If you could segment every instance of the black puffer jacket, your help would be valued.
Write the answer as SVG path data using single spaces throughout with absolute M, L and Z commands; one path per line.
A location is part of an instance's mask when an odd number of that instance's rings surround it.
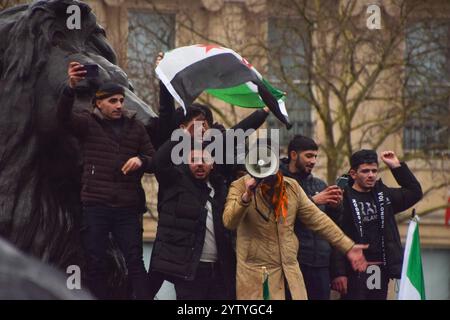
M 192 177 L 188 167 L 184 165 L 173 165 L 170 157 L 172 148 L 177 142 L 168 141 L 160 147 L 155 156 L 156 177 L 160 186 L 158 206 L 159 218 L 157 232 L 152 253 L 150 271 L 164 274 L 167 280 L 179 278 L 190 280 L 195 278 L 197 268 L 203 248 L 205 238 L 207 211 L 205 207 L 209 192 L 207 184 Z M 230 300 L 235 296 L 235 256 L 231 240 L 231 233 L 223 227 L 222 217 L 227 191 L 225 180 L 222 176 L 211 174 L 210 181 L 215 191 L 212 201 L 214 228 L 219 261 Z
M 376 197 L 375 191 L 379 190 L 384 192 L 386 200 L 385 205 L 385 226 L 384 230 L 387 267 L 388 273 L 390 278 L 400 278 L 403 258 L 403 250 L 397 225 L 394 215 L 409 208 L 418 202 L 422 197 L 422 190 L 420 184 L 404 162 L 400 167 L 391 170 L 395 179 L 402 188 L 392 188 L 388 187 L 380 180 L 378 180 L 373 190 L 373 196 Z M 356 222 L 354 221 L 349 197 L 349 185 L 344 192 L 343 210 L 340 216 L 338 223 L 345 234 L 357 243 L 363 243 L 358 231 Z M 331 273 L 332 279 L 341 276 L 347 276 L 352 269 L 345 257 L 337 251 L 333 251 Z
M 298 259 L 300 264 L 315 267 L 328 267 L 330 264 L 331 247 L 329 243 L 314 232 L 304 226 L 299 219 L 297 219 L 294 230 L 299 240 L 299 246 Z M 284 175 L 295 179 L 303 189 L 308 197 L 311 199 L 315 194 L 319 193 L 325 189 L 327 185 L 324 181 L 310 174 L 295 173 L 291 173 L 288 168 L 289 160 L 286 158 L 281 159 L 280 169 Z M 331 218 L 332 218 L 335 222 L 340 211 L 325 205 L 316 205 L 319 209 L 327 214 Z
M 140 182 L 144 171 L 149 173 L 153 171 L 152 159 L 154 152 L 152 144 L 143 124 L 136 119 L 134 114 L 128 113 L 124 115 L 122 132 L 118 137 L 100 111 L 96 108 L 91 112 L 76 113 L 72 111 L 76 92 L 69 87 L 65 87 L 60 97 L 57 109 L 57 116 L 62 127 L 78 138 L 82 151 L 83 165 L 81 199 L 83 205 L 97 204 L 115 207 L 139 207 L 140 211 L 145 212 L 145 195 Z M 138 156 L 143 162 L 141 169 L 126 175 L 122 174 L 121 169 L 128 159 Z
M 156 150 L 160 147 L 161 144 L 170 139 L 173 131 L 178 128 L 180 118 L 176 111 L 174 100 L 170 93 L 161 81 L 159 83 L 160 88 L 159 97 L 160 105 L 158 118 L 153 120 L 152 128 L 151 132 L 157 132 L 157 134 L 153 134 L 156 138 L 151 138 Z M 258 109 L 229 129 L 236 130 L 241 129 L 245 132 L 250 129 L 257 130 L 265 121 L 270 114 L 262 109 Z M 215 168 L 217 172 L 226 178 L 228 187 L 235 178 L 236 172 L 240 170 L 246 170 L 243 164 L 225 164 L 216 164 Z M 226 153 L 227 134 L 232 133 L 221 124 L 216 122 L 212 126 L 212 128 L 222 131 L 222 140 L 221 144 L 224 148 L 222 154 Z M 235 145 L 234 153 L 235 157 L 234 162 L 236 163 L 238 157 L 244 157 L 244 154 L 237 156 L 237 143 L 235 139 Z

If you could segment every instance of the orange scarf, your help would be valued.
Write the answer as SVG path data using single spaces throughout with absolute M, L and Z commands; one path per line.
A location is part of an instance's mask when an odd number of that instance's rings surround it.
M 274 210 L 276 219 L 278 222 L 281 216 L 282 216 L 285 222 L 287 215 L 287 208 L 288 200 L 286 192 L 286 189 L 281 171 L 278 171 L 275 177 L 275 181 L 273 183 L 269 182 L 269 183 L 262 182 L 260 187 L 262 194 L 267 201 L 271 204 Z

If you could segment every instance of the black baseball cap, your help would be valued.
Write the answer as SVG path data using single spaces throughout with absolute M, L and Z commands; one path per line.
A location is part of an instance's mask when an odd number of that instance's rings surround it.
M 124 87 L 118 84 L 110 82 L 104 84 L 99 87 L 95 94 L 94 100 L 105 99 L 117 94 L 121 94 L 121 95 L 125 96 L 125 91 Z

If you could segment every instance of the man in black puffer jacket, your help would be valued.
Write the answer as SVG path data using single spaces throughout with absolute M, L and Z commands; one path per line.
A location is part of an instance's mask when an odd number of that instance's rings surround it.
M 318 208 L 324 212 L 335 221 L 340 211 L 337 209 L 342 199 L 342 191 L 336 186 L 329 186 L 322 180 L 312 175 L 312 171 L 315 165 L 318 152 L 318 147 L 314 140 L 301 135 L 296 135 L 290 142 L 288 148 L 288 158 L 281 159 L 280 169 L 284 175 L 295 179 L 303 189 L 308 197 L 315 203 Z M 295 231 L 300 243 L 299 248 L 298 259 L 303 276 L 309 300 L 328 300 L 330 296 L 330 274 L 329 270 L 330 262 L 331 247 L 329 243 L 318 235 L 304 226 L 299 219 L 295 225 Z
M 341 254 L 333 251 L 332 285 L 334 289 L 340 292 L 344 299 L 371 300 L 385 300 L 387 296 L 388 283 L 390 278 L 400 278 L 403 258 L 403 251 L 395 218 L 395 214 L 404 211 L 418 202 L 422 196 L 422 192 L 420 184 L 405 163 L 401 163 L 392 151 L 382 152 L 381 159 L 388 166 L 397 182 L 402 188 L 390 188 L 377 179 L 378 167 L 378 156 L 374 150 L 360 150 L 352 155 L 350 161 L 351 168 L 349 172 L 352 180 L 344 190 L 343 210 L 339 220 L 339 225 L 345 233 L 357 243 L 369 244 L 369 248 L 364 253 L 369 265 L 375 265 L 366 272 L 360 273 L 351 270 Z M 379 286 L 369 286 L 369 278 L 373 275 L 379 277 Z M 379 268 L 379 272 L 373 271 Z
M 160 189 L 158 205 L 159 219 L 156 237 L 153 248 L 149 271 L 152 276 L 162 277 L 174 283 L 178 300 L 235 299 L 235 256 L 231 240 L 231 233 L 223 227 L 222 217 L 227 191 L 225 178 L 212 170 L 213 164 L 207 158 L 212 159 L 207 151 L 192 149 L 188 158 L 191 163 L 174 165 L 171 158 L 172 149 L 179 141 L 167 141 L 159 149 L 155 156 L 155 170 Z M 194 123 L 190 123 L 186 130 L 192 129 Z
M 76 137 L 80 144 L 83 161 L 81 200 L 83 207 L 83 229 L 81 234 L 87 261 L 87 277 L 88 285 L 94 295 L 101 300 L 110 298 L 107 285 L 108 271 L 107 251 L 109 242 L 109 233 L 111 232 L 125 259 L 135 298 L 140 299 L 149 299 L 146 272 L 143 261 L 142 214 L 145 210 L 145 196 L 141 183 L 144 172 L 152 172 L 152 158 L 154 150 L 149 137 L 143 124 L 134 117 L 136 116 L 123 107 L 125 95 L 124 88 L 115 83 L 105 83 L 96 91 L 92 112 L 73 113 L 77 83 L 85 78 L 86 70 L 79 62 L 71 62 L 68 69 L 69 82 L 60 95 L 57 111 L 57 117 L 62 127 Z

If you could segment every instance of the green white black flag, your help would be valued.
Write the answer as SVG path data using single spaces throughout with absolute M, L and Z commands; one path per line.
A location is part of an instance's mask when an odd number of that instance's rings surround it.
M 289 128 L 291 126 L 288 119 L 288 115 L 284 103 L 285 93 L 275 88 L 266 80 L 261 75 L 248 61 L 232 50 L 215 45 L 193 45 L 174 49 L 166 53 L 156 69 L 156 74 L 179 104 L 184 108 L 189 105 L 204 91 L 222 100 L 234 105 L 244 107 L 262 108 L 266 105 L 277 118 Z
M 421 254 L 419 230 L 418 217 L 416 217 L 411 220 L 408 230 L 405 248 L 400 287 L 398 298 L 400 300 L 425 300 L 425 287 L 423 273 Z

